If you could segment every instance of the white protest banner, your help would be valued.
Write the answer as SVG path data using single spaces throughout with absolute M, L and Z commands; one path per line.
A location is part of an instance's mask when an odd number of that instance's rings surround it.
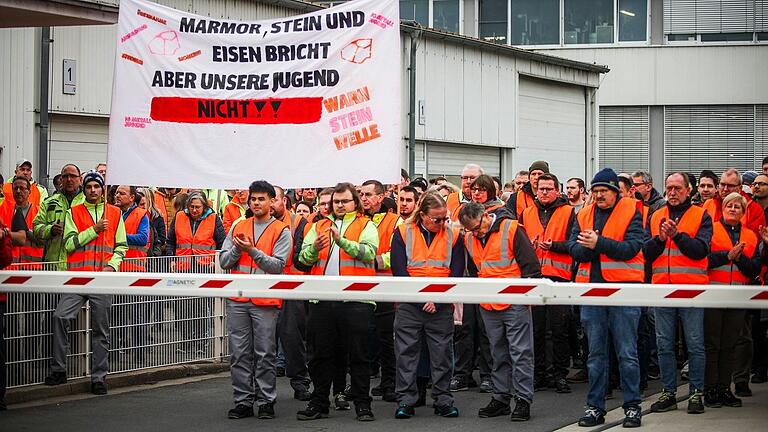
M 340 181 L 361 182 L 370 178 L 387 183 L 398 183 L 402 155 L 401 108 L 401 57 L 398 1 L 394 0 L 358 0 L 312 13 L 273 20 L 245 22 L 199 16 L 141 0 L 122 0 L 120 4 L 114 85 L 108 143 L 109 183 L 168 187 L 245 188 L 253 179 L 263 179 L 285 187 L 331 186 Z

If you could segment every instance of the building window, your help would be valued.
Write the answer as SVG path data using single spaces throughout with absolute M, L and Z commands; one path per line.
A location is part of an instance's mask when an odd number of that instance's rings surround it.
M 455 33 L 460 33 L 460 9 L 459 0 L 433 0 L 433 27 Z
M 508 0 L 479 0 L 479 37 L 484 40 L 491 42 L 502 44 L 507 44 L 507 28 L 508 24 L 507 19 L 507 10 Z
M 647 41 L 647 0 L 618 0 L 618 8 L 619 42 L 640 41 Z
M 614 29 L 613 0 L 564 0 L 564 44 L 589 44 L 614 43 Z
M 415 21 L 425 26 L 429 26 L 429 1 L 421 0 L 400 0 L 400 18 L 403 20 L 410 20 Z
M 618 172 L 632 172 L 640 170 L 649 171 L 649 106 L 606 106 L 600 107 L 599 116 L 599 168 L 609 167 Z
M 751 42 L 755 40 L 761 41 L 760 33 L 768 31 L 768 1 L 762 0 L 688 0 L 684 1 L 664 0 L 663 6 L 664 30 L 668 41 L 733 42 Z M 697 35 L 693 40 L 688 35 Z
M 512 0 L 511 5 L 511 45 L 543 45 L 559 43 L 559 10 L 560 0 Z

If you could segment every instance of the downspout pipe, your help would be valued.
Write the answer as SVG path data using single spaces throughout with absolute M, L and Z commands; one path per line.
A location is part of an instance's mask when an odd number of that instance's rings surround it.
M 51 38 L 50 27 L 41 27 L 40 63 L 39 96 L 39 127 L 37 173 L 37 181 L 44 186 L 47 187 L 49 183 L 49 168 L 48 159 L 49 143 L 48 139 L 49 131 L 49 116 L 50 50 Z
M 409 93 L 408 134 L 408 173 L 413 178 L 415 174 L 415 145 L 416 123 L 417 114 L 416 99 L 416 56 L 418 39 L 421 35 L 421 29 L 408 29 L 410 40 L 409 64 L 408 68 L 409 74 Z

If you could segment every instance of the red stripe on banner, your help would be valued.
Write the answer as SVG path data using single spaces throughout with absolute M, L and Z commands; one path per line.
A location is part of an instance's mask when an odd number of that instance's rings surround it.
M 535 285 L 531 286 L 521 286 L 511 285 L 497 293 L 502 294 L 525 294 L 537 287 Z
M 63 285 L 81 285 L 79 286 L 85 285 L 94 280 L 94 278 L 82 277 L 74 277 L 63 283 Z
M 151 111 L 150 116 L 152 120 L 180 123 L 209 124 L 306 124 L 319 122 L 322 114 L 322 97 L 305 97 L 274 99 L 218 99 L 167 97 L 153 97 L 151 104 Z
M 446 292 L 455 286 L 455 284 L 430 284 L 418 292 L 433 293 L 441 293 Z
M 294 289 L 299 286 L 303 284 L 303 282 L 299 281 L 280 281 L 270 287 L 269 289 L 273 289 L 290 290 Z
M 10 276 L 3 281 L 2 284 L 22 284 L 26 282 L 31 279 L 31 276 Z
M 690 290 L 680 289 L 676 290 L 665 296 L 665 298 L 676 299 L 691 299 L 696 297 L 706 290 Z
M 750 299 L 752 300 L 768 300 L 768 291 L 762 291 Z
M 200 286 L 200 288 L 222 288 L 231 283 L 233 281 L 229 280 L 209 280 Z
M 608 297 L 621 289 L 615 288 L 593 288 L 580 295 L 583 297 Z
M 345 288 L 344 291 L 369 291 L 378 285 L 380 285 L 377 283 L 353 283 Z
M 139 279 L 135 281 L 129 286 L 134 287 L 151 287 L 155 285 L 161 281 L 161 279 Z

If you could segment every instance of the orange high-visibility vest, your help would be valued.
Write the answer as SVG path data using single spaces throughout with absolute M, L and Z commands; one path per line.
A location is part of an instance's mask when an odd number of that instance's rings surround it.
M 42 262 L 43 258 L 44 248 L 33 246 L 18 246 L 12 245 L 12 251 L 13 263 L 31 263 Z M 15 201 L 5 200 L 0 206 L 0 219 L 10 230 L 12 226 L 12 222 L 16 207 Z M 31 232 L 33 225 L 33 221 L 39 211 L 39 207 L 30 202 L 30 206 L 25 219 L 27 227 Z
M 486 234 L 488 238 L 484 247 L 473 233 L 467 233 L 465 237 L 465 244 L 469 255 L 473 260 L 478 270 L 478 278 L 521 278 L 521 271 L 515 259 L 513 243 L 519 224 L 516 220 L 505 219 L 501 222 L 500 231 Z M 492 304 L 484 303 L 479 305 L 484 309 L 500 311 L 509 308 L 510 304 Z
M 571 219 L 573 212 L 573 208 L 569 205 L 564 205 L 556 208 L 551 217 L 545 230 L 539 216 L 538 207 L 534 205 L 525 209 L 522 214 L 527 234 L 533 239 L 538 236 L 540 241 L 552 240 L 554 242 L 565 241 L 570 233 L 567 232 L 568 225 Z M 572 259 L 568 253 L 556 253 L 551 250 L 545 250 L 540 248 L 536 248 L 536 254 L 541 264 L 542 276 L 557 277 L 566 280 L 570 280 L 571 276 Z
M 289 229 L 286 224 L 278 220 L 274 220 L 264 229 L 259 238 L 254 240 L 255 247 L 267 255 L 272 256 L 275 243 L 279 238 L 283 231 Z M 254 274 L 259 268 L 256 263 L 247 253 L 243 252 L 237 264 L 231 271 L 232 274 Z M 239 222 L 234 226 L 233 237 L 243 234 L 247 238 L 254 239 L 254 218 L 250 217 Z M 239 297 L 229 299 L 238 302 L 250 302 L 258 306 L 275 306 L 279 308 L 282 306 L 282 299 L 260 298 L 253 298 Z M 290 263 L 290 253 L 286 264 L 286 268 Z
M 759 227 L 755 220 L 756 217 L 753 209 L 759 209 L 760 213 L 764 212 L 762 208 L 753 206 L 750 198 L 745 196 L 747 203 L 746 209 L 741 220 L 742 225 L 748 225 L 753 224 L 747 227 L 757 233 Z M 702 206 L 710 215 L 713 221 L 720 221 L 722 217 L 722 200 L 717 197 L 709 199 Z M 760 218 L 764 220 L 764 217 Z M 762 221 L 761 223 L 758 225 L 762 225 Z
M 216 214 L 212 212 L 206 218 L 199 222 L 198 228 L 193 235 L 191 228 L 191 222 L 187 214 L 183 211 L 179 211 L 176 215 L 174 224 L 176 239 L 176 256 L 206 255 L 195 259 L 198 265 L 205 266 L 209 266 L 213 261 L 216 250 L 216 244 L 213 237 L 215 229 Z M 178 271 L 188 271 L 191 267 L 191 262 L 187 260 L 180 260 L 176 267 Z
M 535 205 L 534 202 L 534 198 L 526 193 L 522 189 L 517 192 L 516 199 L 516 214 L 518 219 L 525 209 Z
M 41 194 L 36 182 L 30 182 L 30 194 L 28 200 L 32 205 L 39 208 L 41 204 Z M 15 207 L 15 200 L 13 197 L 12 182 L 8 182 L 3 184 L 2 190 L 5 198 L 4 202 L 8 202 Z M 8 227 L 10 228 L 10 224 Z
M 225 232 L 229 233 L 234 222 L 245 215 L 246 209 L 244 204 L 239 200 L 239 195 L 235 195 L 235 197 L 226 205 L 224 210 L 224 214 L 222 218 L 222 222 Z
M 121 212 L 118 207 L 108 204 L 104 204 L 105 217 L 111 223 L 108 229 L 98 234 L 98 237 L 85 245 L 79 245 L 67 258 L 68 270 L 73 271 L 101 271 L 103 267 L 107 265 L 113 256 L 115 245 L 115 236 L 119 220 L 121 216 Z M 71 208 L 73 220 L 79 234 L 97 223 L 84 204 L 79 204 Z
M 318 261 L 313 265 L 310 275 L 324 275 L 328 261 L 331 244 L 335 247 L 339 248 L 339 275 L 346 276 L 375 276 L 374 262 L 364 262 L 353 257 L 348 254 L 341 248 L 332 241 L 329 245 L 319 251 Z M 358 214 L 353 222 L 347 228 L 342 235 L 347 240 L 358 242 L 363 230 L 370 219 L 362 214 Z M 330 219 L 325 218 L 315 223 L 315 230 L 318 236 L 323 235 L 330 235 L 324 232 L 334 223 Z
M 602 274 L 605 281 L 612 282 L 637 282 L 642 283 L 644 279 L 644 259 L 641 250 L 636 256 L 626 261 L 614 260 L 601 253 L 600 259 Z M 599 235 L 618 241 L 623 241 L 626 232 L 637 210 L 635 200 L 628 198 L 619 198 Z M 582 230 L 592 230 L 594 225 L 595 204 L 590 204 L 582 209 L 577 215 L 578 222 Z M 591 262 L 579 263 L 575 282 L 590 282 Z
M 652 264 L 652 283 L 657 284 L 707 284 L 709 280 L 707 273 L 708 257 L 698 260 L 692 259 L 684 255 L 672 239 L 668 238 L 665 244 L 665 250 Z M 694 239 L 699 230 L 706 210 L 693 206 L 686 210 L 677 224 L 678 232 L 685 233 Z M 660 231 L 660 224 L 662 219 L 670 219 L 669 207 L 665 206 L 651 215 L 651 236 L 656 237 Z
M 452 192 L 447 196 L 446 201 L 446 206 L 448 210 L 450 216 L 452 221 L 458 221 L 458 215 L 460 210 L 462 206 L 461 199 L 461 192 Z
M 645 205 L 643 201 L 641 200 L 636 200 L 635 198 L 637 210 L 641 213 L 642 219 L 643 228 L 645 229 L 647 226 L 648 220 L 649 206 Z M 629 198 L 632 199 L 634 198 Z
M 744 285 L 749 283 L 751 279 L 744 275 L 732 261 L 721 266 L 710 269 L 708 271 L 710 284 L 721 285 Z M 728 234 L 727 230 L 721 221 L 718 221 L 713 224 L 713 235 L 711 245 L 711 252 L 726 251 L 730 251 L 735 245 Z M 757 237 L 753 231 L 747 228 L 742 224 L 740 228 L 740 233 L 739 242 L 746 244 L 743 250 L 743 255 L 750 258 L 753 257 L 759 243 Z
M 391 247 L 392 236 L 396 227 L 399 216 L 392 212 L 387 212 L 376 227 L 379 235 L 379 245 L 375 256 L 380 256 L 390 251 Z M 376 273 L 380 276 L 392 276 L 391 269 L 378 269 Z
M 146 271 L 146 258 L 151 246 L 151 235 L 148 235 L 147 243 L 142 246 L 128 245 L 128 250 L 125 257 L 126 259 L 121 264 L 121 271 L 138 272 Z M 136 234 L 143 218 L 148 217 L 148 213 L 143 208 L 135 207 L 124 221 L 126 234 Z
M 289 232 L 293 242 L 293 236 L 302 218 L 303 217 L 286 210 L 281 221 L 288 226 Z M 297 269 L 293 265 L 292 257 L 293 249 L 291 249 L 291 252 L 288 257 L 286 263 L 283 274 L 291 274 L 304 275 L 307 273 L 301 271 Z
M 398 228 L 406 249 L 407 265 L 408 274 L 413 277 L 450 277 L 450 265 L 452 258 L 452 250 L 460 236 L 458 227 L 454 225 L 448 226 L 437 233 L 428 247 L 418 225 L 414 222 L 402 223 Z

